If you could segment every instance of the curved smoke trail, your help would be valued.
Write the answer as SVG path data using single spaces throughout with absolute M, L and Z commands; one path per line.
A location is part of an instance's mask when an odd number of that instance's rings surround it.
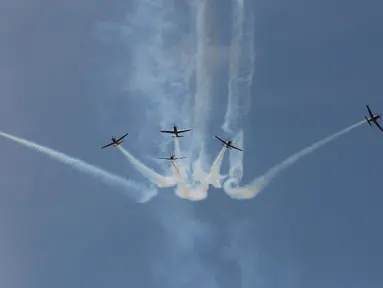
M 202 171 L 198 169 L 194 170 L 193 179 L 198 179 L 191 184 L 190 184 L 187 177 L 187 168 L 182 164 L 177 166 L 172 160 L 171 163 L 176 174 L 175 175 L 179 181 L 177 183 L 177 187 L 175 191 L 176 195 L 181 198 L 192 201 L 200 201 L 206 199 L 207 193 L 209 187 L 206 173 L 202 172 L 202 175 L 197 174 Z M 179 158 L 182 155 L 180 147 L 179 138 L 174 137 L 174 143 L 175 157 Z M 198 181 L 199 178 L 202 181 Z
M 193 159 L 190 154 L 197 152 L 198 140 L 194 141 L 201 129 L 194 127 L 193 119 L 189 119 L 191 107 L 195 98 L 191 92 L 194 88 L 194 76 L 202 81 L 203 76 L 197 76 L 195 72 L 196 60 L 201 53 L 196 56 L 194 43 L 200 43 L 200 36 L 190 24 L 190 20 L 178 8 L 187 9 L 187 15 L 191 15 L 194 24 L 196 11 L 201 11 L 202 1 L 144 0 L 133 0 L 125 24 L 120 31 L 130 57 L 128 65 L 129 69 L 123 73 L 129 94 L 137 96 L 147 112 L 140 115 L 146 123 L 156 123 L 156 128 L 148 125 L 147 129 L 154 129 L 150 132 L 144 131 L 142 136 L 151 135 L 161 129 L 169 127 L 176 123 L 180 128 L 188 126 L 193 129 L 192 133 L 185 136 L 182 148 L 185 155 L 181 155 L 181 149 L 175 148 L 177 156 L 187 156 L 189 161 Z M 194 210 L 190 204 L 164 196 L 158 199 L 151 207 L 155 216 L 161 223 L 166 239 L 156 239 L 158 253 L 154 253 L 151 262 L 153 266 L 149 274 L 153 277 L 157 277 L 162 286 L 169 287 L 182 287 L 191 283 L 195 286 L 212 288 L 219 287 L 215 282 L 211 268 L 200 258 L 200 239 L 207 239 L 211 230 L 205 223 L 201 223 L 194 215 Z M 190 184 L 187 176 L 189 165 L 181 165 L 177 162 L 172 168 L 174 176 L 178 174 L 176 167 L 182 175 L 185 170 L 185 184 L 177 183 L 175 192 L 180 197 L 192 200 L 201 199 L 206 195 L 200 191 L 207 191 L 206 187 Z M 169 138 L 162 137 L 160 141 L 156 141 L 157 149 L 162 153 L 169 153 Z M 166 172 L 170 167 L 164 163 L 162 167 Z M 192 2 L 191 6 L 187 7 L 185 2 Z M 163 257 L 157 257 L 163 251 Z M 189 137 L 193 143 L 188 143 Z M 202 83 L 199 89 L 206 84 Z
M 206 199 L 207 195 L 208 187 L 209 187 L 207 179 L 207 174 L 198 169 L 194 170 L 193 179 L 195 180 L 190 184 L 187 177 L 187 168 L 183 165 L 176 165 L 172 160 L 171 163 L 175 172 L 175 177 L 179 180 L 177 183 L 177 187 L 175 191 L 176 195 L 181 198 L 192 201 L 200 201 Z M 177 137 L 174 137 L 174 143 L 175 157 L 179 158 L 182 155 L 181 152 L 179 140 Z M 197 174 L 201 172 L 201 175 Z M 198 180 L 201 179 L 201 181 Z
M 157 194 L 157 190 L 152 187 L 149 188 L 118 176 L 90 164 L 89 164 L 82 160 L 74 158 L 65 154 L 54 150 L 31 141 L 18 137 L 2 132 L 0 132 L 0 136 L 1 136 L 46 155 L 53 159 L 70 166 L 78 171 L 85 173 L 98 179 L 109 185 L 115 186 L 123 188 L 124 194 L 132 197 L 133 192 L 135 200 L 142 203 L 148 201 Z
M 349 132 L 365 123 L 365 119 L 346 128 L 321 140 L 313 144 L 294 154 L 286 159 L 280 163 L 271 168 L 268 172 L 252 181 L 251 183 L 243 187 L 232 187 L 237 184 L 234 180 L 229 180 L 224 184 L 224 188 L 227 194 L 234 198 L 241 199 L 249 199 L 254 197 L 258 194 L 280 173 L 285 169 L 294 164 L 299 160 L 305 156 L 310 154 L 321 147 L 327 144 L 341 136 Z
M 162 176 L 146 166 L 138 160 L 126 150 L 120 146 L 116 146 L 119 150 L 131 163 L 139 172 L 151 182 L 156 185 L 160 188 L 164 188 L 171 187 L 176 185 L 176 181 L 173 176 Z
M 223 147 L 213 163 L 210 169 L 210 171 L 208 175 L 206 176 L 207 180 L 208 183 L 212 185 L 216 188 L 222 188 L 221 181 L 224 177 L 222 176 L 220 172 L 221 168 L 221 164 L 224 156 L 227 149 L 226 147 Z
M 229 89 L 227 109 L 224 122 L 222 128 L 226 133 L 231 134 L 237 132 L 233 140 L 234 145 L 243 149 L 244 141 L 244 134 L 242 125 L 250 108 L 250 92 L 254 69 L 255 56 L 254 47 L 254 12 L 251 6 L 253 4 L 249 1 L 238 0 L 233 2 L 233 32 L 230 50 L 230 65 L 228 91 Z M 243 175 L 243 153 L 237 151 L 229 150 L 229 183 L 239 184 Z
M 188 153 L 189 157 L 188 162 L 188 166 L 193 171 L 191 177 L 192 183 L 182 184 L 176 189 L 176 194 L 183 198 L 195 201 L 206 199 L 209 186 L 207 179 L 208 174 L 204 171 L 208 168 L 207 161 L 207 155 L 205 149 L 205 140 L 207 132 L 207 125 L 209 118 L 211 103 L 212 81 L 212 71 L 214 71 L 214 65 L 209 65 L 210 61 L 210 36 L 208 35 L 209 1 L 201 0 L 191 8 L 195 8 L 196 38 L 196 61 L 195 76 L 195 93 L 192 101 L 193 105 L 191 118 L 192 128 L 190 149 Z M 186 176 L 189 168 L 179 166 L 185 180 L 187 180 Z

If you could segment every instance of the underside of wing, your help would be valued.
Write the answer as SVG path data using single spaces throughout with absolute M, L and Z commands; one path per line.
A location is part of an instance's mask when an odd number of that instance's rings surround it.
M 366 105 L 366 106 L 368 110 L 368 114 L 369 112 L 370 117 L 373 117 L 373 113 L 372 112 L 368 105 Z
M 121 137 L 117 140 L 115 141 L 119 142 L 120 141 L 128 135 L 128 133 L 127 133 Z
M 113 145 L 115 143 L 111 142 L 113 143 L 110 143 L 100 148 L 103 149 Z
M 166 133 L 175 134 L 175 132 L 174 131 L 162 130 L 159 132 Z
M 230 147 L 239 151 L 243 151 L 243 150 L 239 148 L 232 145 L 230 145 Z
M 182 130 L 179 130 L 176 132 L 181 133 L 187 132 L 192 130 L 190 129 L 186 129 Z
M 374 120 L 375 125 L 382 131 L 383 131 L 382 127 L 380 125 L 377 120 Z
M 216 138 L 223 143 L 226 144 L 226 142 L 224 140 L 217 136 L 214 137 Z

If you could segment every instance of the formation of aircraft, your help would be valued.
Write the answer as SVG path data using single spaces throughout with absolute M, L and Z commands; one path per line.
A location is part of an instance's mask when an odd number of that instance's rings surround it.
M 191 131 L 191 129 L 188 129 L 178 130 L 176 125 L 174 125 L 173 128 L 173 130 L 162 130 L 159 132 L 164 133 L 174 134 L 174 137 L 180 138 L 178 137 L 184 137 L 183 135 L 179 135 L 179 134 Z
M 370 105 L 366 105 L 369 115 L 369 118 L 365 117 L 366 120 L 369 125 L 372 126 L 371 123 L 372 122 L 382 131 L 383 131 L 382 127 L 379 125 L 378 120 L 379 119 L 381 119 L 381 115 L 379 114 L 373 114 L 369 106 Z
M 117 139 L 112 136 L 111 138 L 112 142 L 100 148 L 103 149 L 111 146 L 115 147 L 118 146 L 125 141 L 122 139 L 124 138 L 129 134 L 127 133 L 121 137 L 118 139 Z
M 369 125 L 371 126 L 373 125 L 370 123 L 374 123 L 379 130 L 383 131 L 383 130 L 378 121 L 378 119 L 381 119 L 381 114 L 374 114 L 371 110 L 368 104 L 366 106 L 369 115 L 364 117 Z M 175 135 L 172 137 L 185 137 L 182 135 L 178 135 L 180 134 L 191 131 L 191 129 L 190 128 L 186 129 L 178 130 L 176 125 L 174 125 L 172 130 L 160 130 L 161 133 L 166 133 Z M 112 142 L 100 148 L 103 149 L 111 146 L 115 147 L 120 145 L 120 144 L 124 142 L 124 138 L 129 134 L 127 133 L 121 137 L 117 139 L 113 137 L 111 137 Z M 217 136 L 215 136 L 223 145 L 224 146 L 229 149 L 235 149 L 239 151 L 243 151 L 243 150 L 233 145 L 231 140 L 226 141 Z M 176 157 L 172 154 L 170 154 L 170 157 L 162 158 L 158 158 L 172 161 L 187 158 L 185 157 Z
M 178 157 L 178 158 L 176 157 L 172 154 L 171 153 L 169 157 L 161 157 L 157 159 L 162 159 L 166 160 L 173 161 L 180 159 L 184 159 L 187 157 Z
M 224 146 L 229 149 L 235 149 L 239 151 L 243 151 L 243 150 L 239 148 L 232 145 L 232 141 L 231 140 L 225 141 L 219 137 L 217 136 L 214 137 L 216 138 L 220 141 L 222 142 L 223 146 Z

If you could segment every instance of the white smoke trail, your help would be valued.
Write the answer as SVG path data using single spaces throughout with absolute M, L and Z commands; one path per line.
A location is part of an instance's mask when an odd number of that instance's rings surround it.
M 251 183 L 243 187 L 232 187 L 233 185 L 236 186 L 237 183 L 231 179 L 225 182 L 224 187 L 226 193 L 230 196 L 234 198 L 241 199 L 249 199 L 254 197 L 258 194 L 282 171 L 295 163 L 303 157 L 310 154 L 321 147 L 356 128 L 366 122 L 363 120 L 342 130 L 319 141 L 294 154 L 275 166 L 271 168 L 268 172 L 252 181 Z
M 236 150 L 229 150 L 229 176 L 238 186 L 243 176 L 243 161 L 244 153 Z M 235 146 L 241 149 L 243 149 L 244 145 L 244 133 L 242 129 L 233 139 L 233 142 Z
M 193 136 L 192 145 L 193 152 L 197 151 L 203 154 L 204 152 L 204 138 L 206 131 L 207 116 L 210 108 L 211 77 L 207 63 L 209 62 L 207 51 L 208 45 L 208 35 L 206 30 L 207 26 L 207 12 L 208 1 L 203 0 L 198 3 L 197 8 L 196 22 L 197 44 L 196 67 L 196 91 L 194 97 L 193 120 Z
M 208 31 L 208 13 L 209 1 L 201 1 L 198 6 L 197 15 L 197 38 L 198 42 L 197 49 L 196 89 L 193 112 L 193 143 L 192 150 L 194 158 L 197 150 L 199 152 L 198 157 L 192 164 L 194 182 L 203 183 L 203 189 L 208 189 L 208 184 L 212 184 L 217 188 L 221 187 L 220 181 L 224 177 L 219 174 L 222 158 L 217 158 L 210 168 L 210 172 L 206 173 L 208 160 L 205 150 L 205 145 L 206 131 L 211 104 L 212 84 L 212 77 L 214 70 L 209 59 L 212 53 L 218 52 L 211 46 Z M 253 47 L 253 15 L 248 16 L 242 0 L 235 4 L 233 35 L 230 51 L 230 71 L 228 107 L 223 128 L 226 132 L 233 133 L 233 129 L 239 128 L 239 116 L 244 114 L 249 105 L 249 94 L 253 71 L 254 56 Z M 242 163 L 237 163 L 239 158 L 235 159 L 232 155 L 231 160 L 236 166 L 232 168 L 232 175 L 242 175 L 241 168 Z
M 233 141 L 238 148 L 243 148 L 244 144 L 244 133 L 242 128 L 242 124 L 250 108 L 250 92 L 254 69 L 255 56 L 254 47 L 254 13 L 251 1 L 237 0 L 233 2 L 234 13 L 233 11 L 233 31 L 230 55 L 230 65 L 228 91 L 229 89 L 227 109 L 224 123 L 221 128 L 227 133 L 232 134 L 239 130 Z M 238 186 L 243 176 L 243 157 L 244 153 L 238 153 L 238 151 L 230 150 L 229 155 L 229 171 L 230 183 Z
M 233 1 L 233 32 L 230 50 L 230 65 L 228 90 L 229 89 L 227 110 L 222 128 L 227 133 L 231 134 L 241 128 L 242 123 L 250 108 L 250 91 L 254 70 L 255 55 L 254 48 L 254 13 L 251 1 L 236 0 L 238 1 Z
M 151 182 L 156 185 L 160 188 L 165 188 L 175 186 L 176 184 L 174 177 L 170 176 L 166 177 L 159 174 L 154 171 L 146 166 L 138 160 L 126 150 L 120 146 L 116 146 L 121 152 L 131 163 L 139 172 Z
M 162 0 L 150 0 L 150 4 L 144 0 L 132 0 L 130 6 L 130 13 L 127 17 L 128 26 L 132 28 L 123 40 L 127 45 L 127 53 L 130 59 L 122 65 L 130 68 L 122 73 L 131 95 L 137 95 L 140 104 L 144 105 L 146 114 L 138 116 L 149 124 L 142 133 L 142 137 L 151 137 L 145 143 L 153 143 L 153 135 L 146 130 L 152 128 L 155 132 L 158 127 L 152 127 L 150 122 L 162 128 L 167 127 L 175 123 L 181 127 L 187 126 L 192 128 L 194 133 L 194 124 L 186 123 L 191 113 L 191 88 L 194 75 L 194 67 L 189 67 L 189 63 L 195 65 L 194 46 L 194 32 L 187 15 L 195 12 L 184 5 L 186 1 Z M 214 288 L 219 287 L 215 282 L 210 266 L 199 256 L 201 249 L 201 242 L 208 238 L 211 230 L 205 223 L 201 223 L 195 216 L 194 207 L 185 201 L 180 201 L 177 197 L 169 198 L 166 193 L 162 193 L 147 211 L 154 211 L 154 217 L 161 222 L 160 228 L 163 233 L 155 234 L 155 249 L 150 262 L 152 266 L 148 275 L 156 280 L 156 285 L 170 288 L 190 286 Z M 178 194 L 191 199 L 201 198 L 205 195 L 193 191 L 194 186 L 188 185 L 177 185 Z M 159 141 L 155 139 L 157 147 L 163 153 L 167 153 L 169 148 L 169 141 Z M 187 145 L 189 134 L 183 138 L 187 141 L 180 144 Z M 169 168 L 166 162 L 162 165 L 165 171 Z M 185 154 L 190 160 L 188 148 Z M 177 168 L 184 166 L 176 163 Z M 195 135 L 190 135 L 191 142 Z M 185 14 L 184 8 L 188 9 Z
M 179 184 L 177 187 L 176 191 L 175 191 L 177 196 L 183 199 L 191 201 L 199 201 L 204 200 L 207 198 L 208 192 L 207 194 L 208 189 L 208 185 L 205 181 L 204 183 L 198 184 L 194 187 L 190 187 L 190 185 Z
M 78 171 L 85 173 L 98 179 L 103 181 L 104 183 L 122 188 L 123 188 L 124 194 L 130 196 L 134 193 L 136 200 L 141 203 L 149 201 L 152 198 L 157 194 L 157 190 L 153 188 L 144 187 L 144 186 L 128 180 L 97 167 L 87 163 L 85 161 L 74 158 L 63 153 L 59 152 L 47 147 L 43 146 L 31 141 L 18 137 L 2 132 L 0 132 L 0 136 L 2 136 L 8 139 L 49 156 L 50 158 L 58 161 L 64 164 L 67 164 Z
M 178 167 L 176 165 L 173 160 L 170 160 L 171 165 L 174 170 L 175 174 L 175 178 L 176 176 L 180 182 L 182 178 L 181 177 L 180 171 Z
M 219 47 L 212 46 L 211 41 L 211 35 L 209 35 L 209 26 L 211 19 L 211 1 L 201 0 L 196 4 L 196 40 L 197 44 L 196 59 L 195 84 L 195 90 L 192 114 L 192 126 L 193 130 L 189 166 L 192 166 L 193 174 L 193 181 L 202 182 L 205 180 L 200 177 L 207 174 L 208 166 L 208 155 L 206 154 L 205 143 L 209 118 L 211 111 L 213 88 L 212 86 L 213 76 L 216 71 L 217 62 L 213 60 L 220 52 Z M 205 189 L 206 185 L 202 185 L 201 189 Z M 208 191 L 201 192 L 203 194 Z
M 207 182 L 212 185 L 216 188 L 222 188 L 221 181 L 223 178 L 223 177 L 220 173 L 222 161 L 227 148 L 224 146 L 216 158 L 211 167 L 210 170 L 209 174 L 207 176 Z
M 175 177 L 178 179 L 177 186 L 175 190 L 175 194 L 179 197 L 186 200 L 196 201 L 205 199 L 208 193 L 204 193 L 198 190 L 193 190 L 188 183 L 186 168 L 185 166 L 181 164 L 177 166 L 174 161 L 170 161 L 172 166 L 175 173 Z M 181 157 L 180 141 L 178 137 L 173 137 L 175 156 L 177 158 Z
M 176 167 L 179 175 L 180 179 L 182 179 L 183 183 L 185 183 L 188 181 L 187 176 L 187 167 L 185 167 L 185 165 L 180 164 L 180 165 Z M 180 142 L 178 137 L 174 137 L 173 140 L 175 155 L 176 158 L 178 158 L 182 157 L 180 146 Z
M 187 174 L 185 166 L 181 164 L 177 166 L 172 160 L 171 163 L 176 174 L 175 175 L 179 180 L 178 185 L 175 191 L 176 195 L 181 198 L 192 201 L 198 201 L 206 199 L 207 195 L 208 185 L 206 182 L 206 174 L 196 176 L 195 179 L 201 179 L 201 183 L 194 183 L 194 187 L 190 184 L 188 184 Z M 174 137 L 174 143 L 175 157 L 181 157 L 181 151 L 180 147 L 179 138 Z M 197 173 L 201 170 L 196 169 Z
M 173 137 L 174 148 L 175 152 L 175 156 L 176 158 L 180 158 L 181 156 L 181 151 L 180 147 L 179 138 L 177 137 Z

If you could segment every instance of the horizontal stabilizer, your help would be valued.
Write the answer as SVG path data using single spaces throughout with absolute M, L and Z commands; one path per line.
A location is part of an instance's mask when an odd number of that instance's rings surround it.
M 369 119 L 366 117 L 365 118 L 366 120 L 369 125 L 372 126 Z

